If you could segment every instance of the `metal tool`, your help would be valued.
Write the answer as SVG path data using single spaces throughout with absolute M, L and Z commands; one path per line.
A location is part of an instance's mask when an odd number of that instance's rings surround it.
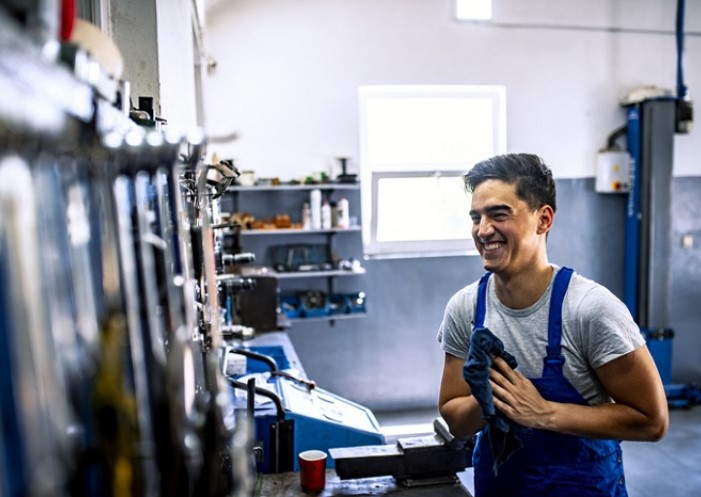
M 201 356 L 205 388 L 197 397 L 199 406 L 196 410 L 202 419 L 199 430 L 204 456 L 201 475 L 195 486 L 195 494 L 206 496 L 230 495 L 239 496 L 250 495 L 253 483 L 248 465 L 250 454 L 242 452 L 250 449 L 250 422 L 242 421 L 238 424 L 219 365 L 219 354 L 223 344 L 221 315 L 218 302 L 215 239 L 212 227 L 217 208 L 212 188 L 207 179 L 208 168 L 202 161 L 205 144 L 204 137 L 194 137 L 196 143 L 189 143 L 190 153 L 183 158 L 183 177 L 186 181 L 184 200 L 187 204 L 183 209 L 190 217 L 191 251 L 193 255 L 193 274 L 196 280 L 195 292 L 200 316 L 197 342 L 201 345 Z
M 95 412 L 95 423 L 99 431 L 93 451 L 100 454 L 106 462 L 101 490 L 116 494 L 149 488 L 144 484 L 145 468 L 137 456 L 141 438 L 134 375 L 140 376 L 139 365 L 132 365 L 129 342 L 132 337 L 128 325 L 125 289 L 120 252 L 117 207 L 114 185 L 118 169 L 112 158 L 103 157 L 95 160 L 91 169 L 94 201 L 94 214 L 97 218 L 96 226 L 100 259 L 99 275 L 102 283 L 102 305 L 99 313 L 100 329 L 100 348 L 91 396 Z M 117 476 L 126 470 L 129 477 Z
M 135 395 L 138 407 L 138 416 L 140 439 L 140 456 L 143 466 L 145 491 L 146 495 L 158 495 L 160 479 L 156 459 L 156 442 L 154 436 L 153 419 L 150 411 L 153 401 L 147 363 L 150 344 L 146 337 L 141 310 L 141 295 L 138 278 L 138 263 L 134 249 L 136 245 L 133 235 L 134 228 L 132 222 L 132 206 L 133 190 L 130 178 L 122 175 L 117 178 L 114 185 L 120 254 L 122 278 L 125 298 L 126 316 L 128 326 L 131 360 L 134 367 L 134 375 Z
M 68 427 L 66 416 L 71 412 L 64 396 L 66 391 L 61 378 L 54 369 L 54 351 L 45 331 L 46 317 L 42 297 L 38 243 L 35 193 L 28 164 L 18 155 L 0 157 L 0 290 L 1 330 L 0 347 L 2 399 L 0 403 L 0 416 L 4 427 L 0 449 L 0 461 L 5 463 L 7 482 L 0 483 L 0 487 L 18 495 L 46 496 L 63 494 L 62 482 L 68 473 L 69 466 L 61 450 L 66 448 L 65 434 L 59 431 Z

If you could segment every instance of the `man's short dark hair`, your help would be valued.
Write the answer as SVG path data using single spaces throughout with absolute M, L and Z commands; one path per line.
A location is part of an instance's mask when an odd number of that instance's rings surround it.
M 500 180 L 515 186 L 515 191 L 518 197 L 527 203 L 533 211 L 545 205 L 550 205 L 555 212 L 556 208 L 556 189 L 551 170 L 539 156 L 533 154 L 515 153 L 495 156 L 478 163 L 467 173 L 463 177 L 466 191 L 472 193 L 482 182 L 492 179 Z

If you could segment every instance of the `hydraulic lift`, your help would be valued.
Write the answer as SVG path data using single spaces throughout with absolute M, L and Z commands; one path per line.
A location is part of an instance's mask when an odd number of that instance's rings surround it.
M 676 25 L 677 47 L 677 78 L 676 93 L 656 87 L 645 87 L 632 92 L 622 103 L 626 111 L 626 124 L 609 135 L 607 149 L 600 154 L 596 189 L 600 192 L 627 192 L 625 222 L 624 301 L 640 328 L 659 371 L 670 407 L 686 407 L 701 402 L 701 391 L 696 385 L 679 385 L 672 382 L 672 345 L 675 333 L 671 326 L 672 179 L 674 134 L 685 134 L 691 131 L 693 120 L 693 107 L 682 75 L 684 0 L 678 0 Z M 627 144 L 627 154 L 616 147 L 615 140 L 625 136 Z
M 627 122 L 626 131 L 628 150 L 631 157 L 631 181 L 626 207 L 624 280 L 624 301 L 641 329 L 661 376 L 669 404 L 673 407 L 684 407 L 701 402 L 701 391 L 693 385 L 681 385 L 672 383 L 672 346 L 675 333 L 671 326 L 671 230 L 673 143 L 675 133 L 690 129 L 691 111 L 676 97 L 661 95 L 626 104 Z

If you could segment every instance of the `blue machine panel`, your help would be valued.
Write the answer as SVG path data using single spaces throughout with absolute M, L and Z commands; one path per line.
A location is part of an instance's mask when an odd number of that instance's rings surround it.
M 294 422 L 292 460 L 292 466 L 295 472 L 299 469 L 296 455 L 301 451 L 315 449 L 327 452 L 332 448 L 350 447 L 369 445 L 381 445 L 385 443 L 384 437 L 379 430 L 379 424 L 370 410 L 360 405 L 318 387 L 310 388 L 306 385 L 284 377 L 274 377 L 270 381 L 283 402 L 285 420 L 290 420 Z M 273 406 L 261 410 L 257 410 L 255 416 L 256 438 L 263 448 L 263 460 L 259 465 L 259 471 L 266 473 L 271 472 L 274 465 L 270 459 L 272 442 L 271 428 L 278 420 Z M 334 461 L 329 457 L 328 467 L 334 467 Z
M 274 359 L 279 369 L 288 369 L 290 364 L 285 354 L 282 346 L 274 345 L 267 346 L 253 346 L 249 347 L 250 351 L 265 355 Z M 261 372 L 269 371 L 270 367 L 263 362 L 248 358 L 246 368 L 247 374 Z
M 284 404 L 295 421 L 295 430 L 294 439 L 296 452 L 312 449 L 327 450 L 336 447 L 347 447 L 365 445 L 384 444 L 384 437 L 379 431 L 379 425 L 371 411 L 364 407 L 320 388 L 309 389 L 305 386 L 291 381 L 279 381 Z M 297 461 L 295 457 L 295 470 L 298 470 Z

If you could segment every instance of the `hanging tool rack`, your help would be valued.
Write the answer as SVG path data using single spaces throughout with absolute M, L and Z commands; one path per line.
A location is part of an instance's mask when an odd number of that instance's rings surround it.
M 248 420 L 233 411 L 220 369 L 220 323 L 210 214 L 210 195 L 204 179 L 209 167 L 202 165 L 206 139 L 201 133 L 185 137 L 138 127 L 117 105 L 116 85 L 106 86 L 59 63 L 55 44 L 39 40 L 0 8 L 0 182 L 0 478 L 0 495 L 63 496 L 250 496 L 253 485 L 251 429 Z M 183 187 L 185 177 L 194 178 L 194 190 Z M 203 235 L 194 242 L 191 232 L 197 227 Z

